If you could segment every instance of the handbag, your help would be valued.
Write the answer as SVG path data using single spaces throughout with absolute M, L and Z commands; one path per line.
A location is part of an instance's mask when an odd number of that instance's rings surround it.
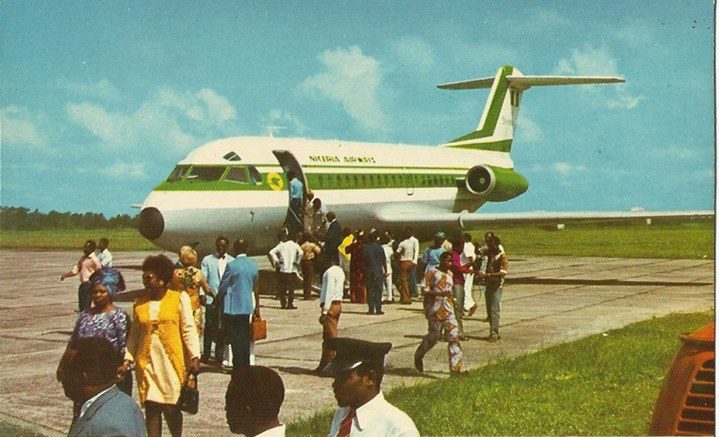
M 253 317 L 250 326 L 250 333 L 251 341 L 255 341 L 265 339 L 267 338 L 267 325 L 265 320 L 258 317 Z
M 196 374 L 188 373 L 186 380 L 181 389 L 180 397 L 177 402 L 177 405 L 181 410 L 190 414 L 195 414 L 198 412 L 199 400 L 199 393 Z

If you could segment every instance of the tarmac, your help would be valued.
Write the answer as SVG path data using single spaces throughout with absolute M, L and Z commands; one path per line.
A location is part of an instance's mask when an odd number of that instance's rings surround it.
M 505 357 L 519 356 L 553 345 L 622 327 L 631 323 L 672 313 L 706 311 L 714 308 L 714 260 L 681 260 L 510 256 L 510 274 L 504 288 L 500 328 L 502 339 L 495 343 L 487 342 L 488 324 L 479 320 L 485 316 L 482 303 L 474 316 L 465 320 L 465 331 L 471 340 L 461 343 L 465 356 L 465 369 L 476 368 Z M 1 250 L 0 255 L 0 350 L 3 362 L 0 384 L 0 420 L 19 424 L 48 436 L 66 435 L 71 420 L 71 405 L 55 378 L 55 371 L 77 316 L 77 278 L 60 282 L 59 277 L 77 261 L 81 253 L 66 251 L 56 252 Z M 287 389 L 280 419 L 285 423 L 335 406 L 330 379 L 309 374 L 317 365 L 321 351 L 321 327 L 318 322 L 318 301 L 302 301 L 298 289 L 295 302 L 297 310 L 280 310 L 278 301 L 271 296 L 262 296 L 261 311 L 268 324 L 268 338 L 256 344 L 256 363 L 274 368 L 282 377 Z M 428 328 L 419 301 L 409 305 L 386 305 L 382 316 L 365 315 L 366 305 L 343 303 L 339 335 L 394 343 L 388 357 L 383 390 L 424 383 L 448 376 L 447 350 L 441 341 L 425 358 L 425 374 L 418 374 L 413 367 L 413 353 Z M 200 410 L 197 415 L 184 415 L 184 436 L 231 435 L 225 422 L 224 395 L 230 376 L 205 367 L 199 378 Z M 150 252 L 116 252 L 114 265 L 122 269 L 130 290 L 141 288 L 139 265 Z M 131 311 L 131 302 L 116 302 L 118 306 Z M 266 267 L 265 258 L 257 257 L 258 263 Z

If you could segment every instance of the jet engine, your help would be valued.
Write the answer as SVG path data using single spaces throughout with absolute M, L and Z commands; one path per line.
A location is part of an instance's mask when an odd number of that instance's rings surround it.
M 503 201 L 511 199 L 520 195 L 528 189 L 528 181 L 520 174 L 512 169 L 501 168 L 484 165 L 477 165 L 469 169 L 465 177 L 465 186 L 468 191 L 489 201 Z

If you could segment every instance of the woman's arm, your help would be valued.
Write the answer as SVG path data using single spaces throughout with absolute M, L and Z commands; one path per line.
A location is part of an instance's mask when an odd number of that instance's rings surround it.
M 179 309 L 180 315 L 180 323 L 181 335 L 183 340 L 183 344 L 191 360 L 188 370 L 195 373 L 199 372 L 199 368 L 200 346 L 199 337 L 192 312 L 190 299 L 187 293 L 180 293 L 180 305 Z

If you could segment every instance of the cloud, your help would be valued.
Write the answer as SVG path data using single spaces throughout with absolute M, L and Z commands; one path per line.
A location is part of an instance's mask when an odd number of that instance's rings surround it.
M 294 134 L 301 135 L 307 130 L 306 125 L 299 118 L 288 112 L 278 109 L 273 109 L 261 119 L 265 127 L 287 129 Z
M 572 55 L 568 58 L 563 58 L 559 60 L 553 72 L 558 75 L 601 76 L 622 76 L 619 72 L 617 65 L 617 61 L 610 53 L 608 47 L 603 47 L 595 48 L 587 45 L 583 50 L 576 49 L 572 50 Z M 609 108 L 616 109 L 631 109 L 636 108 L 640 101 L 647 98 L 641 94 L 636 96 L 629 94 L 626 83 L 619 86 L 610 87 L 602 86 L 608 90 L 604 91 L 598 91 L 599 86 L 583 86 L 580 88 L 586 92 L 599 92 L 608 93 L 613 88 L 614 96 L 606 98 L 606 104 Z
M 332 50 L 326 50 L 317 57 L 324 67 L 325 71 L 309 77 L 304 80 L 300 87 L 305 93 L 318 95 L 341 105 L 348 115 L 357 122 L 362 129 L 369 131 L 386 131 L 385 115 L 379 102 L 379 95 L 382 78 L 379 62 L 375 59 L 365 55 L 359 47 L 355 45 L 347 49 L 339 48 Z
M 143 179 L 147 177 L 146 167 L 145 163 L 125 163 L 119 162 L 107 167 L 98 169 L 98 171 L 108 177 L 115 179 Z
M 162 151 L 171 150 L 186 151 L 214 137 L 236 131 L 235 121 L 237 112 L 227 99 L 210 89 L 203 89 L 197 92 L 178 92 L 168 88 L 163 88 L 154 93 L 133 112 L 111 111 L 102 106 L 91 102 L 71 103 L 66 104 L 66 111 L 69 119 L 86 130 L 99 139 L 102 147 L 131 150 L 141 148 L 146 151 Z
M 121 97 L 121 93 L 117 87 L 106 79 L 101 79 L 100 81 L 92 83 L 84 83 L 72 82 L 65 79 L 61 79 L 57 82 L 59 88 L 68 90 L 84 97 L 93 98 L 97 98 L 97 97 L 109 100 L 119 100 Z
M 636 47 L 644 46 L 651 43 L 654 38 L 653 34 L 646 22 L 636 19 L 632 19 L 632 21 L 625 23 L 619 27 L 614 29 L 610 32 L 612 37 L 617 41 L 623 44 L 627 44 Z
M 544 137 L 543 131 L 539 125 L 531 118 L 527 115 L 519 115 L 517 122 L 517 136 L 520 137 L 523 142 L 531 143 L 541 141 Z
M 30 113 L 27 109 L 11 105 L 0 109 L 0 134 L 2 144 L 31 146 L 33 148 L 41 148 L 47 145 L 47 137 L 41 133 L 38 126 L 41 122 L 42 116 Z
M 418 73 L 427 73 L 435 63 L 435 59 L 433 51 L 429 44 L 425 42 L 422 38 L 413 36 L 407 36 L 394 41 L 389 44 L 394 54 L 397 62 L 403 66 L 413 70 Z
M 564 162 L 556 162 L 552 164 L 552 168 L 562 176 L 565 177 L 573 175 L 579 173 L 584 172 L 588 169 L 583 165 L 575 165 L 570 163 Z
M 531 24 L 531 28 L 535 30 L 537 27 L 541 27 L 545 28 L 567 26 L 571 24 L 571 22 L 554 10 L 544 9 L 539 9 L 532 13 L 526 21 Z

